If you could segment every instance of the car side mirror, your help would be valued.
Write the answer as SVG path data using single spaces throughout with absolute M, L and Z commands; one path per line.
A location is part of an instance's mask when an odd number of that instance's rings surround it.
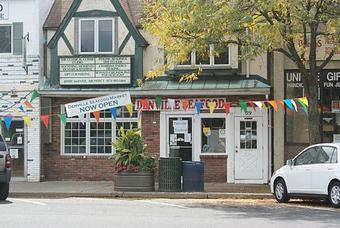
M 293 161 L 294 160 L 291 159 L 287 160 L 286 164 L 291 167 L 292 165 L 293 167 Z

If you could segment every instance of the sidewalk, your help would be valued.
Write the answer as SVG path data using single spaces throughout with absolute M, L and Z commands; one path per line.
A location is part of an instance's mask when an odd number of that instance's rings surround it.
M 211 199 L 223 198 L 252 199 L 257 199 L 272 198 L 268 185 L 238 184 L 216 183 L 205 183 L 205 192 L 190 193 L 184 192 L 115 192 L 113 188 L 113 182 L 109 181 L 90 182 L 86 181 L 51 181 L 35 183 L 20 181 L 12 181 L 10 184 L 10 193 L 9 197 L 28 198 L 55 198 L 78 197 L 89 197 L 112 198 L 172 198 Z

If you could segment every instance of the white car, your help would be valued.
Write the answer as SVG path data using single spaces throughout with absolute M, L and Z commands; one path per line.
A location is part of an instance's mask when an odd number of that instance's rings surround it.
M 326 144 L 321 144 L 313 145 L 305 149 L 301 152 L 293 159 L 287 161 L 287 164 L 275 172 L 272 177 L 270 183 L 271 191 L 278 202 L 283 203 L 288 202 L 291 197 L 305 198 L 309 198 L 313 197 L 329 199 L 333 207 L 340 207 L 340 151 L 340 143 L 328 143 Z

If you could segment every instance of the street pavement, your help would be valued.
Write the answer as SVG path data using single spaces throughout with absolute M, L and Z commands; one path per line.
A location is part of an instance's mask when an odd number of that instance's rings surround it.
M 199 199 L 177 199 L 173 200 L 167 199 L 116 199 L 82 198 L 46 199 L 16 198 L 9 198 L 8 201 L 0 203 L 0 209 L 1 227 L 12 228 L 32 227 L 37 228 L 61 227 L 68 228 L 88 227 L 95 228 L 107 227 L 136 228 L 144 227 L 148 228 L 187 227 L 201 228 L 215 227 L 249 227 L 253 228 L 260 227 L 297 227 L 301 228 L 306 227 L 310 228 L 319 227 L 339 227 L 340 221 L 340 210 L 331 208 L 327 203 L 296 201 L 287 204 L 277 204 L 274 200 L 268 199 L 263 200 L 209 199 L 205 200 Z

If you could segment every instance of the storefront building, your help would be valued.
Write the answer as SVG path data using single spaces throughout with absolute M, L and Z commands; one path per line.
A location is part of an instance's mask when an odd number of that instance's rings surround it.
M 51 116 L 50 128 L 44 130 L 42 158 L 44 180 L 111 180 L 113 173 L 112 161 L 107 158 L 114 153 L 112 145 L 120 128 L 128 129 L 140 126 L 150 154 L 159 157 L 179 156 L 184 160 L 205 161 L 205 181 L 239 183 L 267 183 L 271 173 L 272 154 L 271 149 L 270 111 L 252 108 L 242 112 L 238 101 L 266 101 L 270 92 L 270 86 L 267 80 L 267 56 L 257 58 L 247 64 L 239 63 L 237 46 L 229 46 L 223 55 L 213 57 L 212 50 L 208 59 L 198 59 L 193 52 L 188 65 L 178 65 L 166 75 L 150 81 L 146 81 L 141 87 L 137 85 L 147 72 L 164 63 L 164 52 L 155 39 L 140 28 L 138 23 L 143 11 L 143 1 L 138 0 L 120 1 L 100 0 L 63 0 L 56 1 L 44 25 L 44 31 L 47 39 L 46 48 L 47 52 L 45 82 L 41 89 L 43 114 Z M 109 110 L 102 111 L 98 122 L 93 114 L 68 118 L 65 125 L 60 119 L 60 115 L 65 113 L 65 104 L 76 101 L 122 92 L 129 91 L 134 108 L 132 113 L 125 107 L 119 108 L 114 119 Z M 186 83 L 178 83 L 181 73 L 198 69 L 198 64 L 204 69 L 198 80 Z M 230 103 L 230 107 L 226 112 L 226 103 Z M 197 101 L 201 105 L 197 111 Z M 265 64 L 259 65 L 259 60 Z
M 9 151 L 12 157 L 12 175 L 14 180 L 36 181 L 40 181 L 40 98 L 35 99 L 32 103 L 33 108 L 27 107 L 22 103 L 26 100 L 30 98 L 32 91 L 39 89 L 39 82 L 41 74 L 40 59 L 43 55 L 41 45 L 43 38 L 41 28 L 52 4 L 52 0 L 41 1 L 35 0 L 0 0 L 0 74 L 1 78 L 0 91 L 0 111 L 1 119 L 8 117 L 11 123 L 7 129 L 6 125 L 6 121 L 1 121 L 0 131 L 7 143 Z M 28 116 L 32 122 L 30 127 L 24 124 L 23 116 Z M 20 106 L 22 107 L 21 111 L 17 111 Z

